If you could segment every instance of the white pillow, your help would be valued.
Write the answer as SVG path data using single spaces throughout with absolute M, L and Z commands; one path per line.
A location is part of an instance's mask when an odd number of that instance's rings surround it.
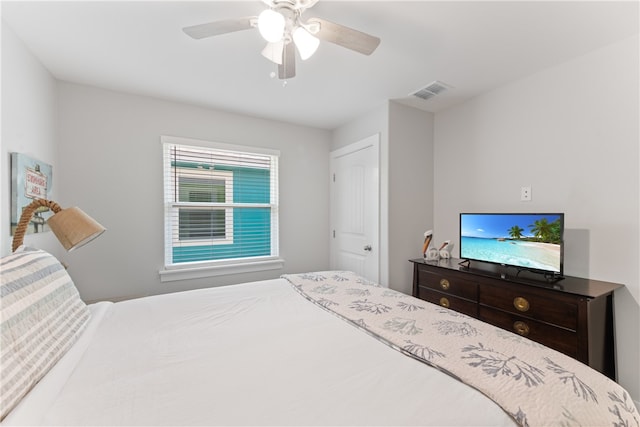
M 20 250 L 0 260 L 0 408 L 0 421 L 4 418 L 31 389 L 67 351 L 74 343 L 88 322 L 90 313 L 86 305 L 80 298 L 76 287 L 64 268 L 56 258 L 44 251 L 30 248 L 20 248 Z

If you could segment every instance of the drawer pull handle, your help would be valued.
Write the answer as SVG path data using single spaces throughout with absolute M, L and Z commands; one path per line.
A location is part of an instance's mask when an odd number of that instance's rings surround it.
M 445 280 L 444 278 L 440 280 L 440 285 L 443 290 L 445 290 L 449 289 L 450 285 L 450 283 L 446 278 Z
M 529 302 L 524 298 L 522 297 L 517 297 L 513 299 L 513 304 L 516 309 L 517 310 L 521 312 L 525 312 L 529 310 L 530 306 Z
M 445 297 L 441 297 L 439 301 L 441 306 L 447 308 L 449 308 L 450 304 L 449 300 Z
M 524 322 L 522 321 L 515 321 L 513 325 L 514 331 L 518 334 L 522 336 L 526 336 L 529 334 L 530 330 L 529 326 Z

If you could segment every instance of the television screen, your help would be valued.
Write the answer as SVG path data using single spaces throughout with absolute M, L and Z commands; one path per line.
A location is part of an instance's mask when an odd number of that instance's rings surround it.
M 563 270 L 563 248 L 564 214 L 560 213 L 550 214 L 537 213 L 533 214 L 507 213 L 460 213 L 460 258 L 467 260 L 479 261 L 500 264 L 534 271 L 561 275 Z

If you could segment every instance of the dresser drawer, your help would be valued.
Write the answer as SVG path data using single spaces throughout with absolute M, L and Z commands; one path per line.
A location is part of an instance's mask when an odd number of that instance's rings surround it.
M 524 317 L 538 320 L 575 331 L 578 327 L 578 301 L 571 298 L 566 298 L 562 295 L 548 294 L 539 294 L 529 288 L 513 284 L 498 286 L 482 283 L 479 289 L 479 304 L 498 309 Z
M 470 300 L 474 301 L 478 301 L 478 285 L 476 281 L 471 280 L 463 275 L 449 274 L 445 275 L 430 271 L 424 266 L 418 266 L 418 286 L 421 286 Z
M 481 306 L 479 309 L 479 319 L 537 342 L 554 349 L 574 358 L 578 358 L 577 347 L 578 349 L 578 338 L 577 333 L 566 329 L 560 328 L 534 320 L 513 314 Z
M 441 292 L 435 291 L 426 287 L 418 286 L 418 298 L 465 314 L 473 317 L 477 317 L 477 303 L 473 301 L 470 301 L 460 298 Z

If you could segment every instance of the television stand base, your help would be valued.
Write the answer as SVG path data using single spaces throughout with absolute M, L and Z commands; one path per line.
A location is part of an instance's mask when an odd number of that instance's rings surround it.
M 549 283 L 555 283 L 559 281 L 564 279 L 564 276 L 557 274 L 550 274 L 545 272 L 541 272 L 525 268 L 516 268 L 517 271 L 515 275 L 516 279 L 520 274 L 522 272 L 532 273 L 530 274 L 541 276 L 543 277 L 544 282 Z M 506 277 L 501 277 L 504 278 Z

